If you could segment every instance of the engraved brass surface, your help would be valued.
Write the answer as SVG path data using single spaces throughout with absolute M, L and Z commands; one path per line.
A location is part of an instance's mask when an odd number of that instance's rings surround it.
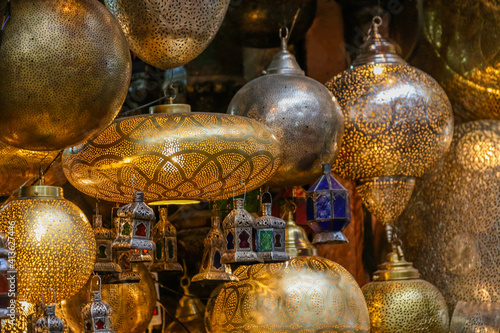
M 184 65 L 202 53 L 215 36 L 225 16 L 230 0 L 172 0 L 168 1 L 148 0 L 104 0 L 105 4 L 118 20 L 127 38 L 131 50 L 147 63 L 162 69 L 170 69 Z
M 131 73 L 131 60 L 127 42 L 117 22 L 105 7 L 96 0 L 68 0 L 52 1 L 30 0 L 16 0 L 12 5 L 12 14 L 3 31 L 0 53 L 0 141 L 19 148 L 34 150 L 59 150 L 79 143 L 94 136 L 110 123 L 118 113 L 126 97 Z M 6 0 L 1 0 L 0 8 L 3 8 Z

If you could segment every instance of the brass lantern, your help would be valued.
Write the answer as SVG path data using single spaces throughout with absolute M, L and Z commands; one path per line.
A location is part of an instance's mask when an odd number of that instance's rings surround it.
M 220 228 L 221 222 L 221 216 L 213 216 L 211 220 L 211 228 L 204 241 L 204 251 L 200 269 L 200 272 L 192 278 L 192 282 L 201 281 L 237 281 L 237 278 L 231 272 L 231 268 L 227 265 L 221 262 L 226 246 L 226 242 L 223 234 Z
M 321 155 L 325 152 L 330 152 L 325 162 L 333 162 L 337 154 L 342 136 L 344 122 L 342 112 L 335 98 L 322 84 L 306 76 L 291 53 L 287 49 L 286 35 L 282 40 L 282 49 L 274 58 L 265 75 L 251 81 L 238 91 L 231 101 L 227 112 L 236 115 L 242 115 L 259 121 L 267 125 L 273 132 L 282 145 L 283 153 L 282 164 L 274 176 L 267 182 L 271 185 L 280 186 L 286 186 L 310 184 L 320 175 Z
M 379 266 L 373 277 L 374 281 L 362 287 L 370 315 L 371 327 L 371 333 L 385 333 L 389 332 L 402 333 L 424 332 L 433 333 L 447 333 L 449 324 L 448 311 L 445 300 L 437 288 L 428 282 L 419 278 L 419 272 L 405 259 L 400 245 L 397 245 L 397 236 L 392 234 L 392 228 L 388 227 L 388 238 L 392 245 L 393 251 L 387 255 L 387 261 Z
M 256 250 L 262 259 L 266 262 L 285 261 L 290 259 L 289 255 L 285 250 L 285 229 L 286 225 L 285 221 L 277 217 L 272 216 L 272 203 L 262 203 L 262 216 L 256 219 Z
M 102 215 L 97 212 L 93 217 L 93 223 L 94 233 L 96 241 L 96 262 L 94 265 L 94 272 L 101 274 L 108 274 L 119 273 L 122 271 L 120 266 L 115 262 L 113 260 L 113 255 L 112 242 L 116 237 L 115 232 L 110 229 L 104 228 L 102 224 Z
M 98 0 L 69 0 L 51 1 L 21 0 L 12 5 L 10 18 L 2 31 L 2 44 L 0 48 L 0 119 L 0 141 L 19 148 L 33 150 L 58 150 L 78 144 L 94 136 L 111 123 L 119 111 L 126 97 L 132 70 L 131 59 L 127 41 L 118 23 L 111 14 Z
M 256 220 L 244 207 L 244 198 L 236 198 L 233 200 L 234 204 L 234 208 L 223 221 L 224 234 L 226 241 L 226 250 L 222 257 L 221 261 L 223 264 L 236 263 L 242 263 L 263 262 L 262 258 L 255 251 L 254 244 Z
M 10 230 L 14 232 L 13 238 L 16 244 L 16 255 L 15 266 L 18 272 L 18 292 L 27 302 L 40 304 L 42 293 L 50 285 L 63 300 L 78 292 L 88 279 L 94 267 L 96 251 L 96 243 L 91 226 L 83 212 L 74 204 L 64 198 L 62 188 L 43 185 L 41 179 L 39 185 L 23 187 L 19 189 L 18 197 L 6 204 L 0 211 L 0 231 L 8 234 Z
M 44 297 L 42 293 L 42 307 L 44 307 L 44 313 L 42 317 L 38 319 L 35 325 L 35 333 L 63 333 L 65 328 L 63 321 L 55 315 L 56 305 L 57 302 L 56 297 L 56 292 L 50 287 L 46 289 L 50 289 L 53 291 L 54 303 L 46 305 L 44 303 Z
M 342 232 L 350 222 L 351 218 L 350 203 L 350 199 L 348 191 L 331 175 L 331 164 L 323 164 L 323 175 L 306 191 L 306 207 L 307 219 L 316 234 L 313 240 L 313 244 L 330 243 L 345 243 L 347 240 Z
M 291 258 L 295 258 L 299 256 L 317 256 L 317 250 L 309 241 L 308 236 L 304 229 L 296 224 L 293 211 L 288 211 L 288 219 L 286 223 L 285 234 L 285 247 L 286 251 L 290 256 Z
M 118 20 L 133 52 L 145 62 L 161 69 L 170 69 L 184 65 L 202 53 L 215 36 L 225 16 L 230 0 L 175 0 L 165 3 L 152 0 L 104 0 L 105 4 Z
M 132 181 L 141 188 L 148 203 L 158 205 L 173 200 L 213 200 L 230 197 L 232 188 L 240 182 L 245 182 L 250 190 L 259 187 L 269 180 L 280 165 L 281 157 L 281 147 L 271 131 L 264 125 L 252 119 L 224 114 L 191 112 L 189 105 L 181 105 L 183 112 L 179 112 L 179 104 L 169 104 L 153 107 L 154 114 L 120 118 L 116 120 L 95 138 L 82 145 L 65 150 L 63 154 L 63 166 L 65 174 L 72 185 L 83 193 L 104 200 L 118 202 L 126 202 L 133 193 Z M 236 196 L 244 192 L 238 189 Z
M 239 267 L 235 272 L 239 282 L 228 282 L 223 285 L 211 313 L 209 330 L 213 333 L 260 332 L 340 332 L 367 333 L 371 331 L 367 308 L 361 290 L 350 273 L 341 266 L 327 259 L 316 257 L 300 257 L 286 262 L 259 264 Z
M 153 241 L 155 244 L 154 259 L 154 263 L 150 270 L 154 272 L 163 271 L 182 271 L 182 266 L 178 263 L 177 250 L 177 232 L 175 227 L 168 219 L 168 207 L 160 207 L 159 210 L 160 219 L 153 229 Z
M 115 240 L 112 245 L 113 249 L 122 250 L 129 249 L 131 253 L 130 262 L 143 262 L 151 265 L 153 260 L 152 253 L 155 248 L 155 245 L 152 240 L 152 224 L 155 219 L 155 215 L 152 209 L 144 203 L 144 192 L 135 192 L 133 202 L 120 208 L 117 212 L 120 222 L 119 232 Z
M 83 325 L 84 329 L 84 333 L 115 333 L 113 329 L 112 320 L 112 308 L 107 303 L 103 301 L 101 296 L 101 292 L 102 284 L 99 276 L 99 290 L 94 292 L 92 286 L 93 276 L 91 279 L 90 289 L 93 294 L 92 298 L 90 303 L 86 304 L 82 310 Z
M 0 232 L 0 319 L 10 318 L 11 322 L 15 321 L 16 313 L 14 304 L 17 291 L 17 272 L 13 263 L 15 262 L 15 248 L 13 253 L 9 248 L 6 234 Z M 9 262 L 10 257 L 12 257 L 11 262 Z

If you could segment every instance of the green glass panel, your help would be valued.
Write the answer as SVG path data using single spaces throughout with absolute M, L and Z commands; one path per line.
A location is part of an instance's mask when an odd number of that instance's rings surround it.
M 260 238 L 259 251 L 261 252 L 265 252 L 272 251 L 273 234 L 273 230 L 260 230 Z

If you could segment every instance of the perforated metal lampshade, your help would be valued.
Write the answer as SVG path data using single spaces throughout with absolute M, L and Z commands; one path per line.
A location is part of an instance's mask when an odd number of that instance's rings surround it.
M 84 144 L 64 151 L 63 164 L 65 174 L 71 184 L 84 193 L 104 200 L 118 202 L 127 202 L 132 195 L 133 185 L 144 192 L 145 201 L 160 203 L 170 200 L 211 200 L 230 197 L 234 186 L 243 181 L 249 190 L 257 188 L 269 180 L 280 165 L 281 148 L 275 137 L 266 126 L 254 120 L 242 117 L 223 114 L 182 112 L 145 115 L 117 119 L 98 136 Z M 240 186 L 236 194 L 242 194 L 243 190 Z M 167 106 L 160 109 L 171 109 Z

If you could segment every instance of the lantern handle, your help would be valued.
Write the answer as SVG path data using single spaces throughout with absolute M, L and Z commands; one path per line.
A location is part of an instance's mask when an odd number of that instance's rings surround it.
M 42 307 L 45 307 L 45 293 L 47 290 L 48 289 L 52 290 L 53 294 L 54 304 L 57 304 L 56 294 L 55 290 L 51 287 L 47 287 L 47 289 L 46 287 L 42 293 Z
M 263 203 L 263 198 L 265 194 L 268 194 L 270 198 L 270 199 L 271 206 L 273 202 L 272 194 L 268 191 L 266 191 L 262 193 L 261 198 L 261 206 Z
M 135 173 L 132 173 L 131 183 L 132 185 L 133 195 L 135 196 L 136 193 L 134 185 L 134 180 L 137 181 L 137 179 L 135 175 Z M 139 186 L 139 189 L 142 193 L 142 187 Z
M 372 36 L 372 35 L 375 36 L 379 34 L 378 28 L 382 25 L 383 21 L 382 17 L 377 15 L 372 18 L 372 24 L 367 33 L 367 35 L 365 39 L 366 40 Z
M 99 293 L 103 292 L 102 291 L 102 280 L 100 276 L 96 274 L 91 277 L 90 290 L 92 293 L 93 291 L 93 282 L 95 277 L 97 277 L 99 281 Z
M 247 188 L 245 183 L 243 182 L 239 182 L 238 185 L 241 184 L 244 186 L 244 194 L 243 201 L 247 200 L 246 199 Z M 234 204 L 235 196 L 235 190 L 236 186 L 234 186 L 233 189 L 233 202 Z
M 329 150 L 324 150 L 320 155 L 320 160 L 322 164 L 325 164 L 323 156 L 327 154 L 329 155 L 331 154 Z
M 164 94 L 167 99 L 167 104 L 173 104 L 173 103 L 177 96 L 176 91 L 174 87 L 173 83 L 170 83 L 166 89 L 164 90 Z M 173 78 L 173 73 L 172 76 Z
M 285 27 L 281 27 L 279 30 L 279 37 L 281 41 L 281 45 L 282 51 L 286 51 L 288 47 L 289 30 L 286 26 Z

